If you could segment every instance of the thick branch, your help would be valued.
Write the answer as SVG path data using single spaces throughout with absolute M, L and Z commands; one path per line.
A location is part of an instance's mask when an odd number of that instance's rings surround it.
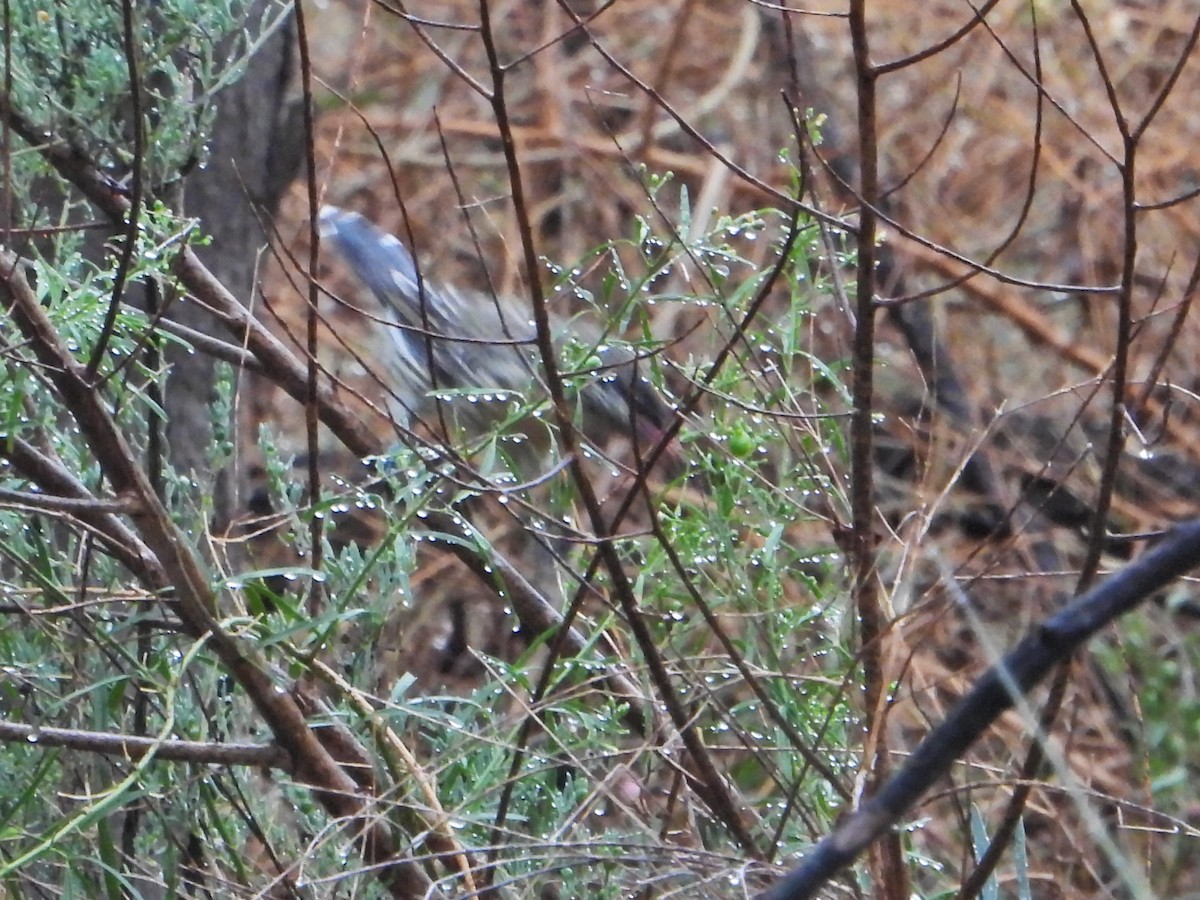
M 1032 631 L 977 683 L 940 726 L 928 735 L 901 769 L 859 810 L 816 847 L 803 864 L 758 900 L 802 900 L 813 896 L 833 874 L 853 861 L 868 845 L 889 830 L 935 781 L 941 778 L 990 725 L 1095 634 L 1173 580 L 1200 565 L 1200 518 L 1172 529 L 1157 546 Z

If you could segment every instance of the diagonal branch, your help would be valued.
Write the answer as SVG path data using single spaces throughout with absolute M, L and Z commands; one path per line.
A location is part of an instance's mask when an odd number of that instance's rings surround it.
M 995 666 L 991 668 L 942 723 L 922 741 L 904 766 L 861 808 L 815 848 L 802 865 L 761 896 L 758 900 L 802 900 L 816 895 L 822 885 L 891 827 L 1003 713 L 1010 709 L 1056 667 L 1072 656 L 1085 642 L 1117 618 L 1129 612 L 1167 584 L 1200 565 L 1200 518 L 1175 527 L 1150 551 L 1034 629 Z
M 293 776 L 313 787 L 320 802 L 332 815 L 354 821 L 366 859 L 381 866 L 381 877 L 397 897 L 422 897 L 431 886 L 427 875 L 412 862 L 399 860 L 396 840 L 384 823 L 372 814 L 373 798 L 363 795 L 358 786 L 320 743 L 291 695 L 281 690 L 260 655 L 250 646 L 231 637 L 216 619 L 216 598 L 186 535 L 178 529 L 136 460 L 133 451 L 103 403 L 101 392 L 91 386 L 86 369 L 62 342 L 12 254 L 0 250 L 0 302 L 20 330 L 101 467 L 114 492 L 133 506 L 131 517 L 137 534 L 152 556 L 132 571 L 152 590 L 170 597 L 186 631 L 195 638 L 206 637 L 210 647 L 250 698 L 280 744 L 290 755 Z

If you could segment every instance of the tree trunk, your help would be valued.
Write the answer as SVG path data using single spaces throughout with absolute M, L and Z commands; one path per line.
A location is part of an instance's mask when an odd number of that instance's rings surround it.
M 295 176 L 302 159 L 303 141 L 299 103 L 288 98 L 294 67 L 294 27 L 289 23 L 259 47 L 242 78 L 217 95 L 218 112 L 211 138 L 207 165 L 188 176 L 184 186 L 183 212 L 198 219 L 213 239 L 210 246 L 196 249 L 202 260 L 235 295 L 249 301 L 261 255 L 268 241 L 267 232 L 285 188 Z M 213 440 L 212 410 L 216 395 L 215 363 L 209 357 L 170 346 L 166 354 L 171 367 L 166 390 L 168 455 L 176 470 L 213 483 L 215 523 L 220 528 L 232 512 L 234 484 L 228 473 L 210 473 L 208 457 Z M 183 324 L 227 338 L 223 330 L 218 334 L 211 316 L 191 303 L 174 304 L 170 316 Z M 249 17 L 252 22 L 260 17 L 264 2 L 257 0 Z

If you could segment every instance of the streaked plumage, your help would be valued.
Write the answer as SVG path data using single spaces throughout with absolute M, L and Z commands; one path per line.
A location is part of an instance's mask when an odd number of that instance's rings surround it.
M 477 392 L 480 396 L 516 394 L 530 402 L 545 398 L 533 322 L 518 300 L 458 291 L 419 272 L 410 253 L 397 238 L 378 229 L 359 214 L 327 206 L 319 214 L 322 234 L 381 305 L 393 354 L 385 361 L 395 383 L 391 385 L 408 421 L 437 422 L 436 395 L 446 392 Z M 674 414 L 644 376 L 650 366 L 629 348 L 601 345 L 595 349 L 600 365 L 579 393 L 582 429 L 591 442 L 602 443 L 614 434 L 634 433 L 647 449 L 668 425 Z M 508 412 L 475 397 L 475 402 L 452 401 L 442 408 L 465 431 L 479 433 L 493 425 Z M 559 345 L 567 338 L 569 329 L 557 319 L 553 324 Z

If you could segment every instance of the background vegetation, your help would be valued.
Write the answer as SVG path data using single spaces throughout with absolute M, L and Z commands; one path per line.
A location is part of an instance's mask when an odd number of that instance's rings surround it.
M 1197 282 L 1195 10 L 1187 3 L 817 3 L 795 10 L 741 1 L 601 4 L 338 2 L 291 12 L 273 4 L 114 4 L 4 5 L 0 517 L 0 738 L 0 882 L 12 896 L 739 896 L 761 892 L 887 777 L 1009 644 L 1173 523 L 1197 514 Z M 1195 608 L 1185 582 L 1064 665 L 1029 707 L 1006 716 L 858 866 L 827 886 L 830 895 L 1182 896 L 1200 889 L 1195 863 Z M 355 281 L 312 241 L 311 212 L 321 202 L 357 209 L 413 246 L 431 280 L 508 295 L 590 324 L 563 354 L 568 393 L 586 378 L 597 335 L 638 348 L 649 377 L 684 413 L 664 462 L 619 434 L 588 452 L 546 454 L 533 487 L 502 478 L 513 443 L 506 429 L 451 444 L 389 417 L 388 345 Z M 534 396 L 513 414 L 561 436 L 562 423 Z

